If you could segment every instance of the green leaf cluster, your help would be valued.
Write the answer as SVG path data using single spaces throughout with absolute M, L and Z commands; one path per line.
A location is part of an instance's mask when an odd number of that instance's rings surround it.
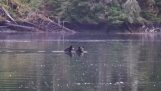
M 128 17 L 127 15 L 120 7 L 116 6 L 115 7 L 113 6 L 111 7 L 109 7 L 108 13 L 109 11 L 108 16 L 108 21 L 113 24 L 119 24 L 124 22 L 127 21 Z
M 53 15 L 55 17 L 60 19 L 61 20 L 71 22 L 84 23 L 97 24 L 103 22 L 120 23 L 127 19 L 127 15 L 126 14 L 121 8 L 121 7 L 108 6 L 108 5 L 98 0 L 65 0 L 50 0 L 48 1 L 48 5 L 52 11 L 51 10 L 51 15 Z

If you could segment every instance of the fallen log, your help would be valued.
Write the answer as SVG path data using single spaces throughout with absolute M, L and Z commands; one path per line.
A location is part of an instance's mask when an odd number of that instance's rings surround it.
M 0 28 L 8 28 L 8 26 L 0 26 Z
M 16 20 L 17 24 L 24 26 L 35 27 L 36 27 L 38 26 L 30 22 L 24 21 L 17 21 Z
M 14 24 L 9 23 L 5 23 L 5 24 L 7 27 L 8 28 L 12 30 L 23 31 L 36 31 L 37 29 L 35 27 L 25 26 Z
M 4 7 L 0 7 L 1 12 L 2 12 L 7 19 L 1 22 L 0 21 L 0 26 L 8 26 L 6 27 L 12 30 L 21 31 L 35 31 L 39 30 L 49 32 L 62 32 L 71 33 L 75 33 L 75 31 L 67 28 L 62 25 L 59 24 L 46 17 L 42 15 L 37 15 L 33 16 L 34 17 L 36 17 L 32 19 L 32 18 L 32 15 L 30 19 L 32 20 L 30 21 L 31 20 L 27 21 L 16 21 Z

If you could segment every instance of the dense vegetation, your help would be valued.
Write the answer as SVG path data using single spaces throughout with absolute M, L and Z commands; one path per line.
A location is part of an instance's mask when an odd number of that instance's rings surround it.
M 56 20 L 67 21 L 73 23 L 92 24 L 106 23 L 115 24 L 121 24 L 127 22 L 131 24 L 143 24 L 156 23 L 160 23 L 161 21 L 161 0 L 0 0 L 0 5 L 3 6 L 11 12 L 12 12 L 13 16 L 19 18 L 25 18 L 32 12 L 37 12 Z M 16 7 L 13 7 L 15 3 Z

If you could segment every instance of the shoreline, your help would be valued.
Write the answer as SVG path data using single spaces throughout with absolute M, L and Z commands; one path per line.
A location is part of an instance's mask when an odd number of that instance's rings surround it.
M 130 24 L 126 23 L 120 24 L 108 24 L 104 23 L 96 24 L 88 24 L 72 23 L 67 23 L 63 25 L 66 27 L 72 29 L 79 32 L 89 31 L 90 32 L 97 31 L 109 33 L 131 33 L 129 34 L 138 33 L 154 33 L 161 32 L 161 24 L 154 24 L 156 23 L 150 24 L 145 24 L 147 25 L 139 24 Z
M 14 23 L 10 21 L 6 20 L 2 21 L 0 21 L 0 32 L 6 32 L 6 30 L 8 30 L 7 32 L 44 32 L 61 33 L 65 33 L 74 34 L 78 32 L 78 33 L 85 32 L 90 32 L 88 33 L 97 32 L 103 33 L 124 34 L 144 34 L 157 33 L 161 32 L 161 25 L 159 24 L 151 24 L 147 25 L 135 24 L 124 24 L 126 23 L 120 24 L 108 24 L 104 23 L 96 24 L 89 24 L 71 23 L 67 22 L 69 23 L 60 24 L 53 21 L 46 20 L 44 19 L 40 19 L 44 22 L 42 23 L 37 21 L 33 22 L 27 21 L 14 21 L 17 23 Z

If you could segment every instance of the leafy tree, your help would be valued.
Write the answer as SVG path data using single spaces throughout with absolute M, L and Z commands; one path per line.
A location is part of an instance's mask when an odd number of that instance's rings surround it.
M 111 7 L 110 7 L 108 11 L 109 11 L 108 17 L 108 21 L 114 24 L 121 24 L 126 21 L 127 21 L 128 18 L 126 13 L 119 7 L 115 6 L 116 7 L 113 6 Z

